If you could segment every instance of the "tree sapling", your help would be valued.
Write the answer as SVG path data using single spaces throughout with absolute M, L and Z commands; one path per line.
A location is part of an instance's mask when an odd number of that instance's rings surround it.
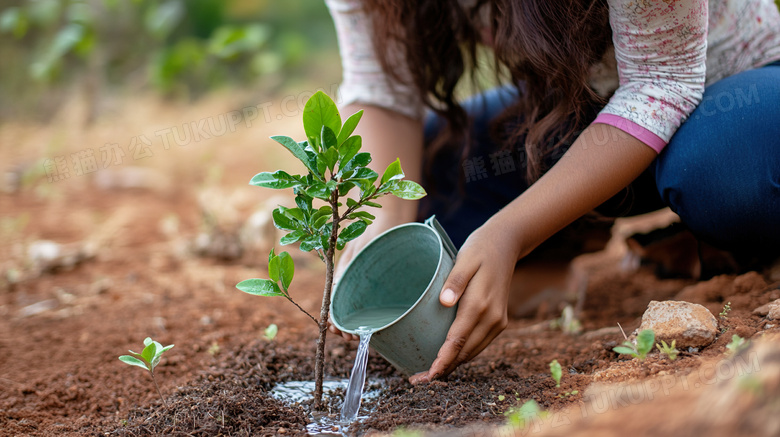
M 655 335 L 653 330 L 643 330 L 637 335 L 636 344 L 635 346 L 631 341 L 626 340 L 621 346 L 614 347 L 612 351 L 622 354 L 629 355 L 642 361 L 645 359 L 647 354 L 652 350 L 655 340 Z
M 284 136 L 270 137 L 293 154 L 308 170 L 302 175 L 292 175 L 282 170 L 260 173 L 253 177 L 249 184 L 274 189 L 292 188 L 297 207 L 291 208 L 280 206 L 272 212 L 275 227 L 290 232 L 279 240 L 282 245 L 298 243 L 301 250 L 307 252 L 314 251 L 325 264 L 325 283 L 319 319 L 314 317 L 293 301 L 288 289 L 294 275 L 294 262 L 286 251 L 276 256 L 272 250 L 269 259 L 269 279 L 249 279 L 238 284 L 236 288 L 247 293 L 262 296 L 281 296 L 293 303 L 318 325 L 319 333 L 315 361 L 315 388 L 313 409 L 318 410 L 322 405 L 322 388 L 324 365 L 324 354 L 334 270 L 334 257 L 337 250 L 342 250 L 348 242 L 360 236 L 376 217 L 362 209 L 366 207 L 382 208 L 375 200 L 386 195 L 412 200 L 424 197 L 426 193 L 418 183 L 405 180 L 400 161 L 396 160 L 387 167 L 382 177 L 368 167 L 371 157 L 369 153 L 360 152 L 362 137 L 352 135 L 364 111 L 358 111 L 343 122 L 335 103 L 322 91 L 313 94 L 304 107 L 303 120 L 306 141 L 300 142 Z M 325 204 L 317 208 L 313 204 L 316 198 Z M 354 188 L 360 192 L 358 196 L 348 197 Z
M 163 354 L 175 345 L 169 345 L 164 347 L 158 342 L 153 340 L 148 336 L 144 341 L 144 348 L 141 353 L 137 353 L 131 350 L 128 351 L 134 356 L 126 355 L 119 356 L 119 360 L 127 364 L 143 368 L 149 372 L 158 394 L 167 409 L 167 404 L 161 393 L 155 377 L 154 370 L 159 363 Z

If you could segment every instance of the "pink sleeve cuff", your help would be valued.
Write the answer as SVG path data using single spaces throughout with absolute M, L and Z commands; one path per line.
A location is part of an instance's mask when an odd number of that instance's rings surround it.
M 598 115 L 596 119 L 593 123 L 598 123 L 610 125 L 623 131 L 639 140 L 658 153 L 666 146 L 668 142 L 646 128 L 623 117 L 616 115 L 607 113 L 603 113 Z

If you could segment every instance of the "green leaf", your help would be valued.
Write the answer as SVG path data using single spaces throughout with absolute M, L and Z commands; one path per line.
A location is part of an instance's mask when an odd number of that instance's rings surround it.
M 338 135 L 338 143 L 340 147 L 350 136 L 354 131 L 363 115 L 364 110 L 360 110 L 346 119 Z
M 339 166 L 340 172 L 344 164 L 350 161 L 358 153 L 362 146 L 362 139 L 359 135 L 350 137 L 339 146 L 339 153 L 340 157 L 339 162 Z
M 140 367 L 148 371 L 150 370 L 145 363 L 141 360 L 135 357 L 127 355 L 119 356 L 119 360 L 127 364 L 135 366 Z
M 276 256 L 274 250 L 273 246 L 270 251 L 268 259 L 268 263 L 270 264 L 271 260 Z
M 281 277 L 282 284 L 282 288 L 286 291 L 289 287 L 294 276 L 294 263 L 292 258 L 288 252 L 283 252 L 278 257 L 279 261 Z
M 308 252 L 314 250 L 323 248 L 323 246 L 319 235 L 310 235 L 302 241 L 299 247 L 301 251 Z
M 339 197 L 340 196 L 342 197 L 347 195 L 351 189 L 355 187 L 355 183 L 348 181 L 344 182 L 342 182 L 338 184 Z
M 324 151 L 330 148 L 338 149 L 338 141 L 336 135 L 333 130 L 332 130 L 327 126 L 323 126 L 321 133 L 321 142 L 322 146 L 323 146 L 321 150 Z
M 404 178 L 404 174 L 401 167 L 400 159 L 396 159 L 395 161 L 389 164 L 383 175 L 381 180 L 380 185 L 382 185 L 388 182 Z
M 306 237 L 307 233 L 302 230 L 296 230 L 284 236 L 280 239 L 280 245 L 287 245 L 295 243 Z
M 293 218 L 291 214 L 287 213 L 289 209 L 281 206 L 272 211 L 272 215 L 274 224 L 278 229 L 291 231 L 300 230 L 304 227 L 301 222 Z
M 316 182 L 306 189 L 306 193 L 309 195 L 326 201 L 330 199 L 330 190 L 326 186 L 326 185 L 320 182 Z
M 316 173 L 316 165 L 312 162 L 311 155 L 306 153 L 305 146 L 289 137 L 283 136 L 272 136 L 271 138 L 286 148 L 311 171 Z
M 335 166 L 338 161 L 338 155 L 339 157 L 338 150 L 334 147 L 328 149 L 324 152 L 319 155 L 319 159 L 323 161 L 327 167 L 332 173 Z
M 617 353 L 622 354 L 636 356 L 636 352 L 631 348 L 624 346 L 618 346 L 613 348 L 613 351 Z
M 154 340 L 155 349 L 155 353 L 153 357 L 152 358 L 151 363 L 152 371 L 159 364 L 162 354 L 162 346 L 159 342 L 155 341 Z
M 352 213 L 351 213 L 348 218 L 353 219 L 366 219 L 372 221 L 376 219 L 376 217 L 366 211 L 356 211 Z
M 330 218 L 329 216 L 321 216 L 312 222 L 312 227 L 315 229 L 319 229 L 327 223 Z
M 369 153 L 362 152 L 357 154 L 340 169 L 340 173 L 345 173 L 356 169 L 362 167 L 366 167 L 371 161 L 371 157 Z
M 273 297 L 274 296 L 284 296 L 284 295 L 275 282 L 268 279 L 249 279 L 242 281 L 236 285 L 236 288 L 246 293 L 259 296 Z
M 304 191 L 299 191 L 301 192 L 296 193 L 295 201 L 298 207 L 302 212 L 305 218 L 309 218 L 312 210 L 312 204 L 313 198 L 305 193 Z
M 336 105 L 331 98 L 321 91 L 317 91 L 305 104 L 303 116 L 304 131 L 310 144 L 318 151 L 319 139 L 323 126 L 326 126 L 334 132 L 340 132 L 341 126 L 341 119 Z
M 303 212 L 298 208 L 283 208 L 283 213 L 287 216 L 296 220 L 300 222 L 302 222 L 305 220 Z
M 323 155 L 317 155 L 316 162 L 317 173 L 320 177 L 321 179 L 323 178 L 328 167 L 327 162 L 323 159 L 319 158 Z
M 362 221 L 358 221 L 350 224 L 340 232 L 337 242 L 337 249 L 342 250 L 346 243 L 360 236 L 364 232 L 367 227 L 366 223 Z
M 153 341 L 146 346 L 141 353 L 142 358 L 151 365 L 152 369 L 154 367 L 152 363 L 157 351 L 157 344 Z
M 362 167 L 357 169 L 354 173 L 348 180 L 357 182 L 362 181 L 367 181 L 372 184 L 375 182 L 378 177 L 377 173 L 369 168 L 365 167 Z
M 329 205 L 325 205 L 321 207 L 312 215 L 312 218 L 317 218 L 321 216 L 331 216 L 333 212 L 332 207 Z
M 651 351 L 655 342 L 655 333 L 651 330 L 643 330 L 638 334 L 637 339 L 637 350 L 642 358 L 649 352 Z
M 562 368 L 560 364 L 559 364 L 557 360 L 553 360 L 549 365 L 551 373 L 552 378 L 556 383 L 556 387 L 560 387 L 560 381 L 562 377 Z
M 412 181 L 398 180 L 392 182 L 393 187 L 390 188 L 390 193 L 402 199 L 411 200 L 419 199 L 423 197 L 427 194 L 423 188 L 418 184 Z
M 367 201 L 363 203 L 365 204 L 363 205 L 377 208 L 382 208 L 382 205 L 375 202 Z
M 279 170 L 273 173 L 263 172 L 255 175 L 250 182 L 250 185 L 253 185 L 267 188 L 278 189 L 282 189 L 289 188 L 300 185 L 302 183 L 298 179 L 281 170 Z
M 273 282 L 278 283 L 281 277 L 280 256 L 275 256 L 270 260 L 268 267 L 268 273 L 270 278 Z

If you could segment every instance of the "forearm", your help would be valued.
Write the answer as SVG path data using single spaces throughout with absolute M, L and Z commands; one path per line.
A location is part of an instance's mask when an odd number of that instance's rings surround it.
M 523 257 L 548 238 L 575 220 L 603 203 L 629 184 L 644 171 L 657 156 L 656 152 L 638 140 L 612 126 L 604 124 L 593 124 L 585 130 L 566 153 L 545 175 L 491 219 L 498 221 L 500 225 L 517 244 L 518 258 Z
M 352 104 L 343 108 L 341 112 L 345 114 L 351 114 L 363 108 L 364 113 L 356 131 L 362 138 L 362 151 L 371 153 L 372 159 L 371 167 L 381 175 L 385 168 L 392 162 L 399 158 L 407 180 L 421 182 L 423 153 L 423 131 L 422 122 L 410 118 L 386 109 L 368 105 Z M 419 202 L 399 199 L 394 196 L 386 196 L 379 201 L 385 206 L 381 213 L 413 219 Z

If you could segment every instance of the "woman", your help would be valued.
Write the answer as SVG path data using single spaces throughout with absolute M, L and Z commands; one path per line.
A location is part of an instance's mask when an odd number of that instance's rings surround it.
M 419 207 L 436 214 L 461 247 L 456 263 L 439 296 L 442 305 L 459 304 L 457 316 L 431 370 L 411 377 L 411 382 L 426 382 L 447 374 L 485 348 L 506 327 L 509 286 L 516 263 L 567 225 L 592 210 L 623 214 L 670 206 L 699 239 L 730 250 L 763 250 L 777 255 L 780 236 L 780 14 L 771 0 L 485 0 L 469 3 L 452 0 L 326 0 L 337 28 L 344 69 L 341 97 L 347 113 L 365 107 L 361 135 L 379 167 L 399 157 L 410 180 L 421 180 L 432 194 L 423 206 L 387 198 L 370 233 L 351 246 L 341 259 L 341 266 L 374 235 L 398 224 L 417 219 Z M 455 84 L 474 63 L 478 43 L 492 47 L 498 64 L 510 77 L 510 86 L 486 93 L 484 99 L 460 105 L 455 98 Z M 435 113 L 423 124 L 423 109 Z M 490 136 L 487 127 L 491 122 L 496 131 Z

